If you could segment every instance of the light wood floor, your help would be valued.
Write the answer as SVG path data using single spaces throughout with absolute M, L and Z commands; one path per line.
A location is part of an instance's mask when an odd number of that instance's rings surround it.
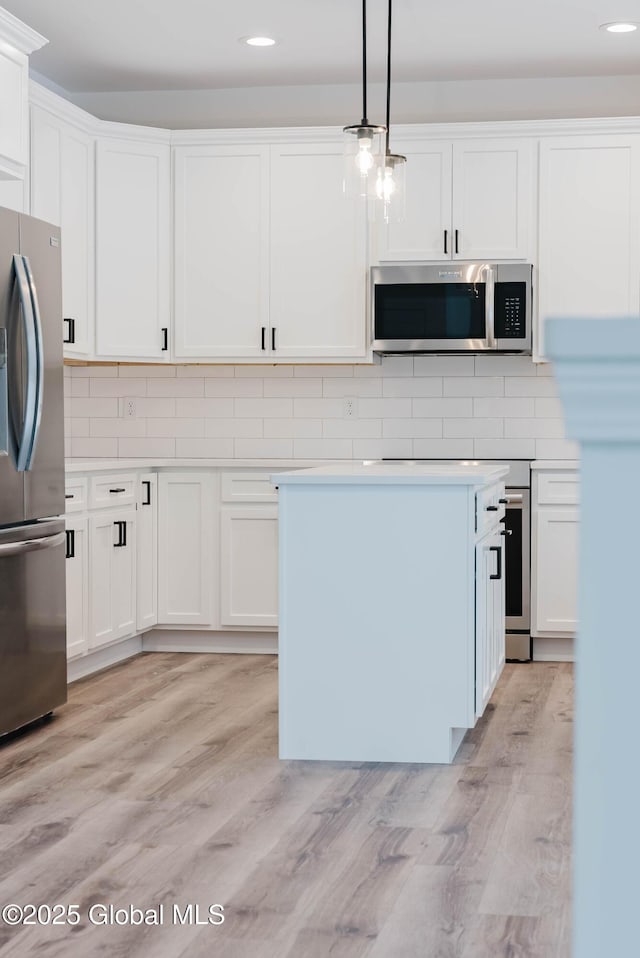
M 83 917 L 79 927 L 14 928 L 0 923 L 0 958 L 88 958 L 428 958 L 569 958 L 572 689 L 572 666 L 552 663 L 507 666 L 485 717 L 464 741 L 454 766 L 438 766 L 280 762 L 277 758 L 277 660 L 271 656 L 151 654 L 142 656 L 71 686 L 69 703 L 45 726 L 0 746 L 0 904 L 77 904 Z M 149 908 L 165 902 L 164 926 L 93 926 L 85 916 L 92 903 Z M 208 904 L 224 904 L 226 921 L 220 926 L 171 925 L 171 904 L 199 903 L 204 921 Z

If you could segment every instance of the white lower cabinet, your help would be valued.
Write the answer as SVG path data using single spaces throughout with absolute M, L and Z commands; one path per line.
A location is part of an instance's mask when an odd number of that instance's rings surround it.
M 500 532 L 494 531 L 476 544 L 476 624 L 475 647 L 475 700 L 476 718 L 481 716 L 494 689 L 505 661 L 505 632 L 504 628 L 505 612 L 504 545 Z
M 124 510 L 115 510 L 89 517 L 89 567 L 91 622 L 88 647 L 93 650 L 122 638 L 133 635 L 136 631 L 136 514 L 134 507 Z
M 158 555 L 157 546 L 157 475 L 153 473 L 145 473 L 140 476 L 137 483 L 138 488 L 137 507 L 137 551 L 136 574 L 137 589 L 136 622 L 137 631 L 144 631 L 154 626 L 158 622 L 157 588 Z
M 89 585 L 88 552 L 88 519 L 69 516 L 66 520 L 66 556 L 67 658 L 72 658 L 85 652 L 88 647 L 89 623 Z
M 579 533 L 578 477 L 576 471 L 535 472 L 533 481 L 532 536 L 532 635 L 537 636 L 565 636 L 575 634 L 577 626 L 578 539 Z
M 215 608 L 217 612 L 214 544 L 216 531 L 215 524 L 216 477 L 211 473 L 183 472 L 160 474 L 158 490 L 159 515 L 158 530 L 158 623 L 164 625 L 213 625 Z
M 220 524 L 221 566 L 220 622 L 222 626 L 277 627 L 278 589 L 277 565 L 278 561 L 278 511 L 276 505 L 249 505 L 243 506 L 223 505 L 221 509 Z

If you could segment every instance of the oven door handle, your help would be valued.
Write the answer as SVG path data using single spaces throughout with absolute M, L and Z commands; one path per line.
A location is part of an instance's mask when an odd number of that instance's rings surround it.
M 496 349 L 494 315 L 495 277 L 493 268 L 487 263 L 483 268 L 485 275 L 485 324 L 487 349 Z

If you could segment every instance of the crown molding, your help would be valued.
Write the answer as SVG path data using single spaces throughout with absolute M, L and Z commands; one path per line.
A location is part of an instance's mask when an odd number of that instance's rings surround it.
M 31 78 L 29 84 L 29 99 L 30 105 L 43 109 L 72 124 L 86 133 L 95 135 L 98 131 L 100 122 L 96 117 L 78 107 L 65 98 L 51 91 Z
M 0 6 L 0 37 L 22 53 L 28 55 L 41 48 L 49 42 L 47 38 L 41 35 Z
M 283 143 L 334 143 L 341 140 L 342 127 L 323 127 L 234 128 L 203 130 L 180 130 L 171 132 L 171 143 L 175 146 L 187 146 L 216 144 L 223 145 L 257 143 L 265 145 Z

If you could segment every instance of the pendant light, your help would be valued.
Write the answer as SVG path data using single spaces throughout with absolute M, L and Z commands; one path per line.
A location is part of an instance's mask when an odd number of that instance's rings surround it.
M 344 171 L 343 188 L 346 196 L 353 197 L 375 196 L 376 173 L 382 154 L 382 136 L 386 127 L 369 123 L 367 116 L 367 68 L 366 45 L 366 0 L 362 2 L 362 83 L 363 103 L 362 118 L 359 124 L 343 127 L 344 141 Z
M 386 120 L 385 151 L 379 163 L 376 176 L 376 196 L 382 203 L 385 222 L 392 220 L 398 221 L 404 219 L 405 205 L 405 172 L 406 156 L 391 153 L 389 147 L 390 123 L 391 56 L 392 0 L 388 0 L 387 62 Z

